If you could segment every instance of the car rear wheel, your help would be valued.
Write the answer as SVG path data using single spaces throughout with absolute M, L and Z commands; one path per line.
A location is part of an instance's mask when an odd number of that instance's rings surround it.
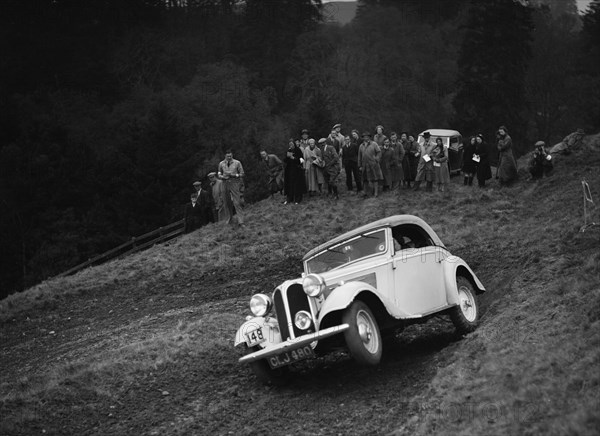
M 382 354 L 382 338 L 376 320 L 368 306 L 361 301 L 355 301 L 344 313 L 342 318 L 343 322 L 349 324 L 350 328 L 344 332 L 345 340 L 351 355 L 356 362 L 362 365 L 367 365 L 371 366 L 376 365 L 380 362 Z
M 476 293 L 472 284 L 468 279 L 462 276 L 457 276 L 457 284 L 459 304 L 450 310 L 450 317 L 458 332 L 462 334 L 466 334 L 475 330 L 479 322 L 479 310 L 477 300 Z
M 289 367 L 283 367 L 272 369 L 269 365 L 265 358 L 260 360 L 251 362 L 248 364 L 256 376 L 261 382 L 267 385 L 281 386 L 287 384 L 289 380 Z M 259 346 L 248 348 L 246 354 L 252 353 L 261 349 L 261 348 Z

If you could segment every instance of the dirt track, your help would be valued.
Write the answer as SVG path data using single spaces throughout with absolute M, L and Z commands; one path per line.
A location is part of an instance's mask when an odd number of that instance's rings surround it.
M 258 383 L 247 366 L 236 363 L 239 353 L 231 346 L 235 330 L 248 312 L 245 286 L 237 291 L 244 296 L 214 301 L 210 280 L 204 289 L 189 285 L 189 279 L 183 276 L 177 283 L 169 282 L 171 293 L 139 296 L 133 283 L 119 289 L 107 289 L 82 304 L 82 297 L 69 299 L 56 305 L 5 324 L 2 330 L 3 351 L 0 364 L 4 368 L 2 382 L 64 369 L 68 362 L 93 362 L 96 355 L 117 352 L 121 347 L 149 340 L 184 323 L 197 323 L 205 319 L 208 330 L 197 334 L 192 345 L 184 348 L 177 358 L 151 371 L 140 372 L 111 387 L 106 395 L 74 386 L 73 394 L 40 400 L 34 427 L 11 428 L 15 434 L 31 434 L 45 430 L 46 434 L 243 434 L 266 433 L 276 429 L 276 433 L 345 434 L 388 433 L 419 413 L 418 406 L 407 401 L 425 387 L 438 368 L 451 356 L 457 340 L 452 325 L 442 320 L 435 320 L 424 326 L 415 326 L 405 330 L 400 339 L 388 344 L 382 364 L 376 369 L 361 368 L 343 354 L 299 365 L 290 384 L 283 388 L 267 388 Z M 282 276 L 290 273 L 286 264 L 271 273 Z M 213 346 L 203 348 L 203 343 L 210 335 Z M 256 278 L 244 277 L 249 288 Z M 216 334 L 210 333 L 210 326 L 219 324 Z M 4 409 L 3 415 L 18 411 Z M 155 290 L 164 289 L 159 282 Z

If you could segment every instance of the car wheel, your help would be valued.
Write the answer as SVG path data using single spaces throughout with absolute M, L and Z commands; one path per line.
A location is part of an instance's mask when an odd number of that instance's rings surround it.
M 368 306 L 364 303 L 360 301 L 355 301 L 344 313 L 342 318 L 343 322 L 349 324 L 350 328 L 344 332 L 345 340 L 351 355 L 356 362 L 363 365 L 376 365 L 380 362 L 382 354 L 382 338 L 376 320 Z
M 260 360 L 251 362 L 248 364 L 256 376 L 261 382 L 267 385 L 281 386 L 286 384 L 289 380 L 289 366 L 272 369 L 269 365 L 265 358 Z M 257 346 L 255 347 L 247 348 L 246 354 L 252 353 L 261 349 L 262 348 Z
M 459 304 L 450 310 L 450 317 L 454 325 L 459 333 L 464 334 L 469 333 L 475 330 L 478 324 L 479 318 L 479 310 L 475 291 L 473 285 L 467 278 L 458 275 L 457 280 L 458 298 Z

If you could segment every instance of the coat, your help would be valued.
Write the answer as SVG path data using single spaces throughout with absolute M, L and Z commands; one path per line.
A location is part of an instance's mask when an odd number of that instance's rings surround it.
M 284 171 L 282 162 L 276 155 L 272 154 L 268 154 L 266 159 L 261 159 L 264 171 L 267 173 L 269 178 L 268 183 L 269 188 L 271 193 L 279 192 L 283 189 L 284 177 Z
M 383 186 L 388 186 L 389 188 L 392 184 L 392 164 L 395 157 L 395 153 L 393 148 L 389 147 L 382 147 L 381 157 L 380 164 L 381 170 L 383 177 Z
M 498 177 L 502 184 L 510 183 L 516 179 L 518 174 L 516 161 L 513 154 L 512 147 L 512 139 L 507 133 L 503 137 L 499 137 L 497 144 L 497 148 L 499 152 Z
M 404 180 L 404 175 L 403 162 L 405 154 L 403 145 L 399 142 L 391 144 L 394 151 L 394 157 L 391 168 L 392 174 L 392 182 L 400 182 Z
M 306 177 L 306 183 L 308 191 L 317 191 L 320 185 L 324 183 L 324 178 L 322 168 L 314 163 L 318 160 L 322 160 L 322 155 L 321 151 L 317 146 L 313 149 L 308 147 L 304 149 L 304 154 L 305 164 L 304 162 Z
M 301 148 L 294 146 L 293 149 L 289 149 L 284 160 L 285 165 L 284 174 L 284 192 L 286 195 L 294 197 L 302 194 L 306 192 L 305 177 L 305 171 L 302 163 L 299 159 L 303 159 L 304 154 Z
M 419 156 L 415 156 L 415 154 L 419 153 L 419 147 L 417 143 L 413 142 L 406 141 L 403 145 L 404 149 L 404 157 L 402 161 L 402 165 L 404 176 L 404 181 L 411 181 L 415 180 L 419 160 Z
M 378 144 L 374 141 L 368 141 L 362 143 L 359 149 L 358 161 L 360 167 L 363 172 L 363 179 L 372 182 L 383 180 L 383 176 L 380 165 L 381 150 Z
M 481 158 L 477 166 L 477 177 L 478 181 L 483 181 L 488 180 L 492 178 L 492 174 L 490 165 L 489 154 L 489 147 L 485 142 L 481 142 L 476 144 L 475 154 L 476 154 Z
M 473 157 L 476 153 L 476 143 L 469 141 L 466 145 L 464 149 L 463 160 L 463 164 L 462 171 L 466 174 L 473 174 L 477 172 L 478 164 L 477 162 L 473 160 Z
M 340 161 L 338 153 L 333 145 L 325 145 L 324 149 L 322 153 L 325 165 L 323 169 L 328 183 L 334 183 L 339 175 L 340 171 Z
M 417 181 L 422 181 L 433 182 L 434 178 L 434 173 L 433 160 L 425 161 L 424 156 L 428 156 L 431 157 L 432 150 L 436 147 L 436 143 L 430 142 L 429 143 L 420 145 L 419 158 L 417 169 L 417 173 L 415 179 Z
M 440 184 L 445 184 L 450 182 L 450 176 L 448 164 L 448 149 L 442 145 L 441 147 L 437 146 L 434 149 L 431 154 L 432 160 L 433 161 L 434 177 L 435 183 Z

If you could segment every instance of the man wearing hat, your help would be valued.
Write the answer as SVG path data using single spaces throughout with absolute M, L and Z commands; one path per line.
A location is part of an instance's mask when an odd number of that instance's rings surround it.
M 338 123 L 333 126 L 330 134 L 328 138 L 338 154 L 340 153 L 340 150 L 344 142 L 344 135 L 341 134 L 341 124 Z
M 346 175 L 346 185 L 349 193 L 353 191 L 353 184 L 352 180 L 353 176 L 356 184 L 357 193 L 362 190 L 362 181 L 360 175 L 358 163 L 359 137 L 359 133 L 355 128 L 352 132 L 352 137 L 346 137 L 341 152 L 342 158 L 342 162 Z
M 184 212 L 184 233 L 189 233 L 195 230 L 200 227 L 200 208 L 197 202 L 197 194 L 193 192 L 190 196 L 190 202 L 185 205 Z
M 530 159 L 528 164 L 528 168 L 532 176 L 532 179 L 535 180 L 542 178 L 544 176 L 549 176 L 553 168 L 552 157 L 546 150 L 544 141 L 537 141 L 535 144 L 535 148 Z
M 211 222 L 214 222 L 213 216 L 212 195 L 207 190 L 202 188 L 202 183 L 199 181 L 195 181 L 193 184 L 194 188 L 196 191 L 198 211 L 199 223 L 199 227 L 203 226 Z
M 367 188 L 373 191 L 373 194 L 376 198 L 378 195 L 379 181 L 383 180 L 383 176 L 379 162 L 381 157 L 381 149 L 377 143 L 371 139 L 371 134 L 368 132 L 364 132 L 362 136 L 363 141 L 359 148 L 358 159 L 358 163 L 360 170 L 363 174 L 363 180 L 365 183 L 365 197 L 368 196 Z
M 319 141 L 319 142 L 322 147 L 322 153 L 324 164 L 323 171 L 328 190 L 328 195 L 333 196 L 334 199 L 338 199 L 337 181 L 340 171 L 340 161 L 339 156 L 333 145 L 329 144 L 329 140 L 323 139 Z
M 424 140 L 423 144 L 420 144 L 419 157 L 419 161 L 417 167 L 417 171 L 414 188 L 415 191 L 420 189 L 420 185 L 422 181 L 426 181 L 426 191 L 431 192 L 433 186 L 434 172 L 433 161 L 431 155 L 436 146 L 435 142 L 431 141 L 431 134 L 427 130 L 423 135 Z

